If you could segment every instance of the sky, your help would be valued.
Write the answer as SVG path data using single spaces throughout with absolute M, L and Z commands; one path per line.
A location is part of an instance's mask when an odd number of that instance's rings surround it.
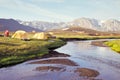
M 40 21 L 59 22 L 66 22 L 71 21 L 75 19 L 82 18 L 80 17 L 92 18 L 102 20 L 112 19 L 111 18 L 120 20 L 120 0 L 0 0 L 0 18 L 7 18 L 19 19 L 25 21 L 31 21 L 35 20 Z

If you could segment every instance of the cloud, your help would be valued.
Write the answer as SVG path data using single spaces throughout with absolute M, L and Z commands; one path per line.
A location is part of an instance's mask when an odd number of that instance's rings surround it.
M 39 6 L 33 4 L 21 2 L 21 4 L 20 5 L 22 4 L 23 5 L 25 6 L 21 8 L 25 10 L 26 10 L 35 14 L 48 17 L 53 18 L 60 19 L 64 19 L 69 20 L 67 19 L 72 19 L 72 17 L 61 14 L 53 12 L 47 9 L 40 8 Z M 20 6 L 18 6 L 20 7 L 22 6 Z M 51 1 L 52 1 L 53 0 L 51 0 Z M 61 0 L 59 0 L 59 1 L 60 1 Z
M 66 18 L 70 18 L 70 17 L 60 14 L 58 14 L 54 12 L 52 12 L 46 9 L 40 8 L 34 5 L 30 5 L 28 4 L 27 3 L 26 8 L 23 8 L 29 11 L 39 15 L 39 14 L 45 16 L 50 17 L 63 19 Z
M 15 11 L 19 9 L 19 11 L 25 13 L 25 15 L 27 15 L 26 12 L 32 14 L 31 16 L 36 16 L 37 14 L 38 17 L 42 17 L 40 16 L 44 17 L 51 18 L 55 20 L 62 20 L 60 21 L 68 20 L 66 21 L 74 19 L 72 17 L 61 14 L 54 12 L 51 11 L 47 9 L 41 8 L 41 7 L 31 3 L 25 3 L 24 1 L 12 0 L 14 1 L 8 0 L 6 1 L 0 1 L 0 2 L 5 3 L 0 5 L 1 6 L 7 8 L 11 10 L 14 10 Z M 56 1 L 54 0 L 49 0 L 50 1 Z M 64 1 L 62 0 L 57 0 L 60 1 Z M 45 0 L 45 1 L 49 1 L 47 0 Z M 41 1 L 43 0 L 39 0 Z
M 74 18 L 85 17 L 89 17 L 101 19 L 114 18 L 118 18 L 120 13 L 120 0 L 84 0 L 82 3 L 82 0 L 76 0 L 76 2 L 71 0 L 67 1 L 69 0 L 0 0 L 0 6 L 1 14 L 4 16 L 12 16 L 14 19 L 14 16 L 22 19 L 21 17 L 24 17 L 24 20 L 26 17 L 26 20 L 31 18 L 31 20 L 38 19 L 38 20 L 42 18 L 42 19 L 47 20 L 47 19 L 57 21 L 70 21 L 74 19 Z M 42 3 L 44 6 L 41 6 Z M 45 2 L 45 5 L 44 4 Z M 107 5 L 108 4 L 110 5 Z

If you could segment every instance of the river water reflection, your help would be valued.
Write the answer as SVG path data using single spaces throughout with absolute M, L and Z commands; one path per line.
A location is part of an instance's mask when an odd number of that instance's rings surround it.
M 94 69 L 100 72 L 100 75 L 98 77 L 103 79 L 104 80 L 120 80 L 120 54 L 117 53 L 113 51 L 109 48 L 107 47 L 103 47 L 91 45 L 91 41 L 93 40 L 89 41 L 71 41 L 67 43 L 68 44 L 64 46 L 56 50 L 56 51 L 64 53 L 71 55 L 70 59 L 71 59 L 77 63 L 82 67 L 84 67 Z

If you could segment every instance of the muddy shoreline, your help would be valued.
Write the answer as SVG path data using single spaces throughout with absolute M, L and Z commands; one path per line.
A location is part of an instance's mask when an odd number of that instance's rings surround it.
M 93 38 L 58 38 L 64 41 L 76 41 L 89 40 L 93 40 L 106 39 L 120 39 L 118 38 L 102 38 L 97 37 Z
M 61 75 L 65 74 L 66 76 L 66 80 L 68 80 L 70 76 L 69 74 L 74 74 L 73 79 L 74 80 L 74 79 L 77 80 L 75 79 L 86 80 L 103 80 L 101 79 L 97 79 L 96 77 L 101 74 L 97 71 L 93 69 L 82 67 L 73 61 L 67 58 L 71 56 L 63 53 L 60 53 L 56 51 L 51 50 L 48 52 L 50 53 L 43 56 L 40 58 L 39 59 L 39 60 L 28 63 L 29 64 L 33 65 L 36 64 L 40 64 L 40 66 L 35 68 L 34 70 L 38 71 L 42 73 L 51 74 L 55 72 L 57 75 L 57 73 L 61 73 Z M 54 77 L 54 75 L 51 75 L 51 77 Z M 57 58 L 58 57 L 60 58 Z M 75 76 L 76 75 L 78 76 Z
M 57 58 L 59 59 L 53 58 L 51 58 L 41 59 L 37 61 L 34 61 L 27 64 L 35 65 L 33 64 L 37 64 L 39 65 L 40 63 L 40 66 L 35 68 L 35 69 L 33 70 L 38 71 L 41 73 L 51 74 L 55 72 L 56 74 L 59 73 L 64 76 L 63 74 L 64 74 L 66 75 L 65 80 L 77 80 L 75 79 L 79 80 L 77 79 L 82 80 L 101 80 L 103 79 L 98 79 L 96 78 L 100 73 L 97 71 L 93 69 L 85 68 L 79 66 L 81 65 L 79 65 L 73 61 L 65 57 L 61 57 L 63 58 Z M 73 78 L 71 79 L 68 78 L 72 77 L 68 74 L 73 74 Z M 50 76 L 54 78 L 56 76 L 52 75 Z
M 93 41 L 92 40 L 91 45 L 102 47 L 109 47 L 103 43 L 107 41 Z
M 0 66 L 0 68 L 7 67 L 14 66 L 21 63 L 31 60 L 41 59 L 54 57 L 70 57 L 70 55 L 62 53 L 56 52 L 58 51 L 49 50 L 49 53 L 44 55 L 40 57 L 36 57 L 31 59 L 25 60 L 27 61 L 23 61 L 16 63 L 2 66 Z
M 55 57 L 70 57 L 70 55 L 62 53 L 56 52 L 58 51 L 49 50 L 49 53 L 42 56 L 42 58 L 46 58 Z

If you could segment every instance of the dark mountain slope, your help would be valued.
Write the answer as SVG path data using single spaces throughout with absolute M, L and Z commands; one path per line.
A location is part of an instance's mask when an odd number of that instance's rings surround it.
M 41 30 L 33 28 L 32 27 L 23 25 L 17 22 L 16 20 L 12 19 L 0 19 L 0 31 L 5 31 L 6 30 L 13 31 L 20 30 L 31 31 L 35 30 L 36 31 L 41 31 Z

